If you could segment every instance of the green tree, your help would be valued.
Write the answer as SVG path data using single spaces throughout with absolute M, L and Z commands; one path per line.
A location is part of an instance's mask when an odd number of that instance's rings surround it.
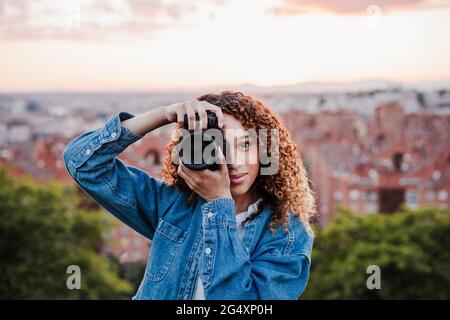
M 450 210 L 433 207 L 426 207 L 416 210 L 409 210 L 403 205 L 398 212 L 391 215 L 385 214 L 367 215 L 357 214 L 340 206 L 337 218 L 322 230 L 317 230 L 313 252 L 310 278 L 307 288 L 301 298 L 308 299 L 450 299 L 450 256 L 448 248 L 450 241 Z M 367 269 L 368 265 L 378 265 L 381 271 L 381 289 L 368 289 L 366 283 L 368 276 Z
M 119 277 L 118 266 L 101 254 L 104 233 L 112 226 L 111 218 L 100 210 L 86 211 L 82 205 L 85 201 L 76 191 L 75 187 L 66 186 L 53 182 L 40 184 L 29 178 L 16 181 L 10 177 L 6 168 L 0 166 L 0 298 L 5 299 L 113 299 L 129 297 L 133 285 Z M 65 282 L 71 275 L 66 272 L 69 265 L 79 266 L 81 273 L 81 289 L 69 290 Z

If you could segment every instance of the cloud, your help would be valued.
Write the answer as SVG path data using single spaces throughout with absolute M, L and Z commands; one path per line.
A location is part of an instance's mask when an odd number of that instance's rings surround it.
M 112 38 L 123 37 L 128 38 L 134 36 L 151 35 L 159 31 L 188 23 L 190 17 L 197 12 L 197 6 L 207 2 L 218 6 L 226 4 L 226 0 L 185 0 L 181 1 L 157 0 L 76 0 L 72 1 L 46 0 L 35 1 L 29 0 L 0 0 L 0 40 L 59 39 L 88 40 L 107 40 Z
M 372 5 L 376 5 L 384 12 L 388 12 L 398 10 L 416 10 L 437 7 L 446 7 L 450 6 L 450 1 L 446 0 L 356 0 L 281 0 L 280 5 L 268 9 L 268 13 L 277 16 L 285 16 L 303 14 L 318 11 L 346 15 L 365 15 L 368 7 Z

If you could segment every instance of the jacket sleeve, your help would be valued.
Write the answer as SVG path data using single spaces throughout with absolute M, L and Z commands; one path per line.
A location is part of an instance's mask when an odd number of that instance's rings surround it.
M 309 277 L 310 259 L 314 236 L 309 226 L 299 221 L 296 216 L 291 213 L 288 225 L 289 232 L 284 234 L 281 227 L 275 227 L 276 233 L 272 235 L 268 229 L 251 256 L 239 238 L 236 226 L 235 205 L 233 198 L 218 198 L 207 202 L 202 205 L 203 222 L 203 250 L 200 264 L 205 297 L 208 300 L 297 300 L 305 288 Z
M 81 135 L 73 139 L 66 147 L 63 153 L 64 162 L 69 173 L 79 186 L 102 207 L 133 229 L 151 240 L 153 236 L 159 221 L 166 211 L 170 203 L 174 202 L 178 192 L 161 180 L 150 176 L 145 172 L 137 168 L 125 165 L 121 160 L 116 157 L 130 145 L 142 137 L 121 125 L 121 121 L 131 118 L 132 114 L 122 112 L 115 115 L 101 128 Z

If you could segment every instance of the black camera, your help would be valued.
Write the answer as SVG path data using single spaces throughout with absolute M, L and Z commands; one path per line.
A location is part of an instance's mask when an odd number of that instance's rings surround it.
M 204 131 L 200 129 L 194 130 L 189 130 L 189 134 L 185 135 L 182 139 L 180 147 L 181 147 L 179 154 L 181 162 L 188 168 L 194 170 L 203 170 L 207 169 L 214 171 L 219 169 L 219 164 L 215 162 L 218 154 L 217 148 L 220 147 L 226 159 L 227 143 L 224 138 L 222 130 L 219 129 L 217 115 L 211 111 L 207 111 L 207 129 Z M 183 126 L 188 131 L 188 117 L 185 113 Z M 195 112 L 196 122 L 198 123 L 200 116 Z

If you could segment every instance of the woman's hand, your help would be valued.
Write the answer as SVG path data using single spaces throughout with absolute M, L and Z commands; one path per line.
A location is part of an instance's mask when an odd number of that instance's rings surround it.
M 218 157 L 219 170 L 215 171 L 207 170 L 198 171 L 192 170 L 183 165 L 181 160 L 178 169 L 178 174 L 186 183 L 190 188 L 192 190 L 201 196 L 204 200 L 211 200 L 216 198 L 229 197 L 231 198 L 230 185 L 230 181 L 228 173 L 228 169 L 222 152 L 219 147 Z
M 193 100 L 193 101 L 177 103 L 164 107 L 164 111 L 167 121 L 172 122 L 184 123 L 184 115 L 187 114 L 188 116 L 188 129 L 192 130 L 196 129 L 195 124 L 195 113 L 198 113 L 200 120 L 200 129 L 207 129 L 207 115 L 206 110 L 210 110 L 216 114 L 218 121 L 219 128 L 223 127 L 224 120 L 221 108 L 206 101 Z

